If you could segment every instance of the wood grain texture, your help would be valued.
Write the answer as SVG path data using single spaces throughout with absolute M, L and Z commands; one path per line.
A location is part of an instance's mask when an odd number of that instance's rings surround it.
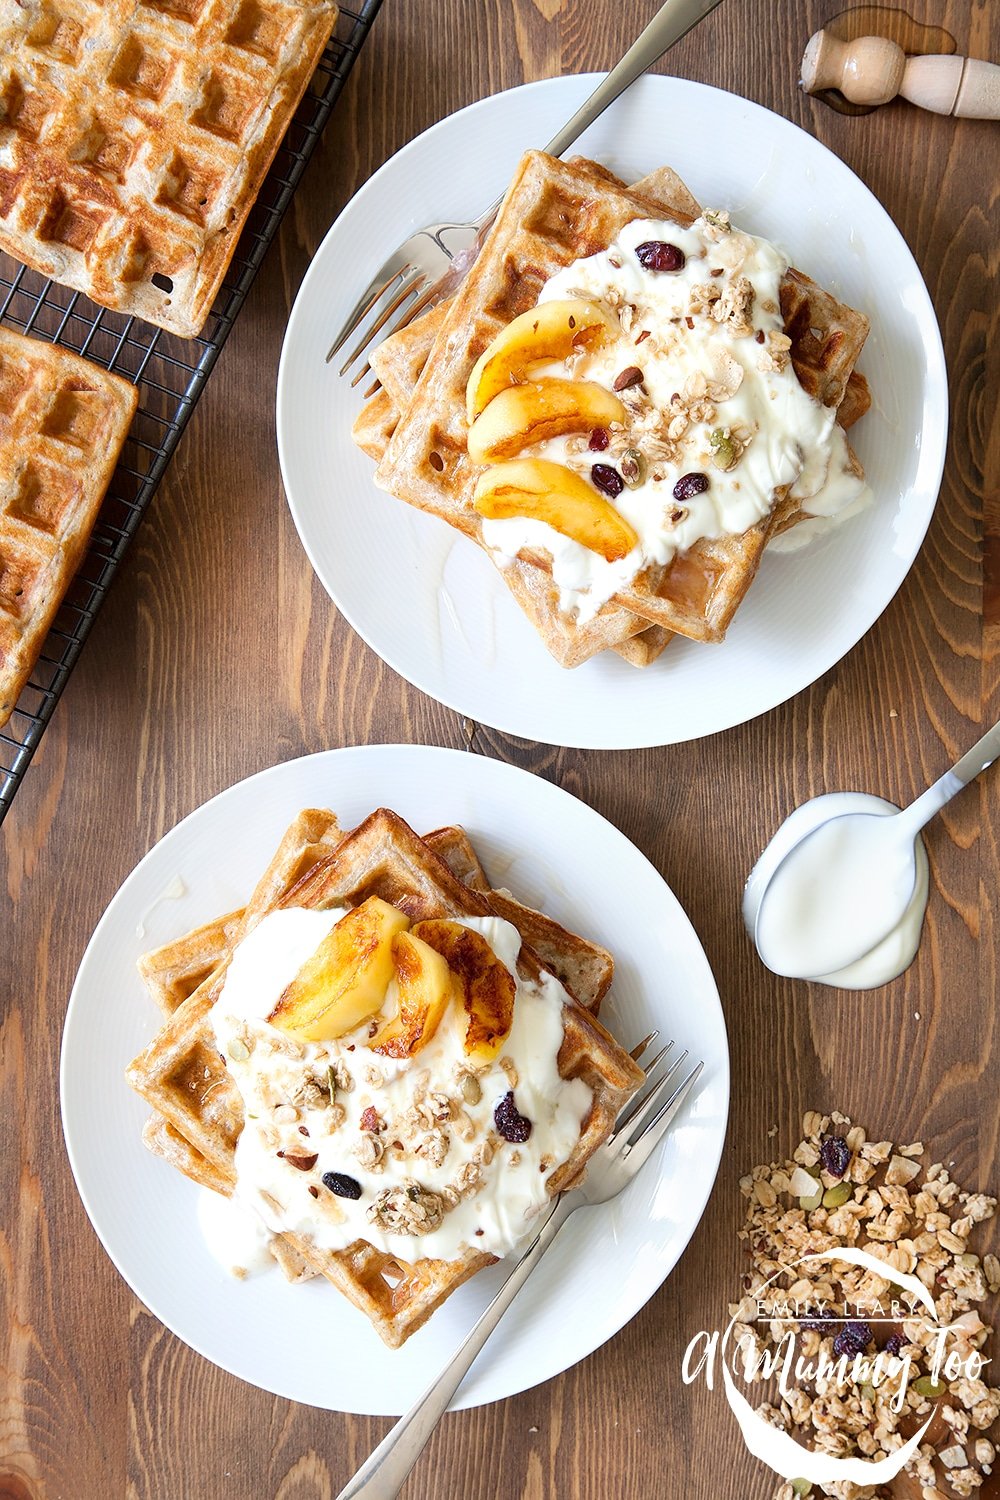
M 384 739 L 464 746 L 469 726 L 403 683 L 349 630 L 312 576 L 282 499 L 273 432 L 273 393 L 282 332 L 295 291 L 325 229 L 359 184 L 400 145 L 451 110 L 522 80 L 611 65 L 654 9 L 653 0 L 387 0 L 380 19 L 0 835 L 0 1100 L 4 1145 L 0 1158 L 0 1500 L 331 1500 L 388 1424 L 315 1412 L 256 1392 L 193 1355 L 135 1302 L 99 1246 L 72 1185 L 58 1122 L 58 1049 L 65 1003 L 85 942 L 120 881 L 164 830 L 219 789 L 274 762 L 325 747 Z M 935 118 L 898 102 L 863 118 L 843 118 L 796 88 L 802 45 L 844 0 L 799 0 L 776 25 L 774 0 L 729 0 L 670 55 L 670 71 L 740 92 L 795 121 L 844 158 L 888 208 L 921 265 L 940 319 L 952 384 L 951 439 L 946 480 L 925 547 L 899 596 L 852 654 L 800 697 L 754 722 L 695 745 L 619 754 L 551 750 L 478 728 L 472 746 L 559 782 L 606 814 L 656 863 L 692 916 L 718 977 L 730 1028 L 734 1079 L 732 1118 L 720 1176 L 707 1214 L 670 1282 L 611 1343 L 563 1377 L 501 1405 L 447 1418 L 404 1493 L 408 1500 L 764 1500 L 772 1481 L 744 1449 L 716 1394 L 681 1384 L 680 1355 L 694 1331 L 718 1325 L 741 1275 L 739 1173 L 796 1137 L 803 1109 L 839 1107 L 898 1139 L 926 1139 L 968 1185 L 999 1186 L 996 915 L 1000 849 L 1000 781 L 988 780 L 947 811 L 928 835 L 933 879 L 927 936 L 912 970 L 887 991 L 860 999 L 774 979 L 755 961 L 737 915 L 742 882 L 757 852 L 793 805 L 826 789 L 861 786 L 905 802 L 1000 713 L 1000 426 L 997 422 L 997 126 Z M 911 14 L 951 30 L 961 52 L 1000 60 L 1000 11 L 988 0 L 911 0 Z

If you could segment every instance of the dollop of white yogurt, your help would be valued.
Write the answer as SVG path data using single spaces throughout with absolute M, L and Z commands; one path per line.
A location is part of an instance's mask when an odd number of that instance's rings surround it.
M 479 1097 L 464 1098 L 460 1084 L 470 1064 L 463 1047 L 467 1019 L 463 1007 L 452 1003 L 432 1039 L 413 1057 L 396 1060 L 371 1051 L 368 1023 L 338 1039 L 319 1043 L 297 1042 L 266 1021 L 281 994 L 344 912 L 290 908 L 269 913 L 235 950 L 224 987 L 210 1015 L 217 1043 L 244 1103 L 245 1123 L 236 1147 L 237 1200 L 254 1211 L 269 1232 L 291 1231 L 325 1250 L 341 1250 L 359 1239 L 408 1261 L 430 1258 L 454 1259 L 470 1248 L 505 1256 L 530 1229 L 532 1216 L 548 1201 L 547 1180 L 574 1150 L 594 1096 L 583 1080 L 564 1080 L 558 1070 L 567 992 L 551 974 L 529 982 L 516 969 L 522 940 L 515 926 L 498 918 L 464 919 L 462 924 L 480 933 L 516 981 L 513 1025 L 496 1060 L 474 1068 Z M 369 1214 L 386 1189 L 406 1193 L 413 1183 L 435 1196 L 456 1185 L 463 1191 L 435 1229 L 420 1234 L 391 1230 Z M 512 1090 L 518 1111 L 532 1123 L 525 1142 L 497 1141 L 494 1108 Z M 370 1165 L 358 1157 L 370 1108 L 386 1125 L 376 1136 L 384 1155 Z M 415 1103 L 437 1092 L 450 1097 L 451 1114 L 422 1122 L 415 1118 Z M 336 1117 L 308 1081 L 328 1079 L 332 1067 L 344 1081 L 336 1090 Z M 323 1182 L 329 1172 L 352 1178 L 360 1193 L 357 1199 L 339 1195 Z M 387 992 L 384 1014 L 393 1014 L 394 981 Z

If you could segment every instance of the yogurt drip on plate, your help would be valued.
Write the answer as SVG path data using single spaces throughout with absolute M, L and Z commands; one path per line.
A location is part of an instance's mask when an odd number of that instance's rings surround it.
M 792 834 L 797 824 L 813 829 L 789 854 L 762 890 L 756 888 L 751 874 L 744 903 L 744 917 L 751 932 L 755 926 L 761 955 L 776 972 L 792 977 L 813 977 L 834 987 L 853 990 L 875 988 L 900 975 L 912 961 L 918 949 L 929 888 L 927 856 L 921 840 L 915 844 L 915 884 L 912 863 L 889 858 L 875 859 L 873 850 L 883 851 L 880 842 L 865 837 L 865 822 L 842 815 L 857 814 L 892 815 L 899 810 L 881 798 L 854 792 L 825 797 L 829 820 L 816 828 L 810 803 L 796 809 L 780 830 L 782 837 Z M 881 910 L 888 912 L 884 937 L 867 953 L 835 972 L 816 976 L 817 959 L 829 937 L 857 925 L 863 912 L 866 930 Z M 912 894 L 901 919 L 894 925 L 892 916 L 912 884 Z
M 344 912 L 289 908 L 269 913 L 237 947 L 210 1019 L 220 1052 L 243 1099 L 245 1122 L 236 1147 L 236 1200 L 257 1215 L 270 1232 L 292 1231 L 323 1250 L 340 1250 L 361 1239 L 406 1261 L 458 1258 L 469 1247 L 503 1257 L 530 1229 L 532 1216 L 548 1201 L 547 1178 L 571 1156 L 592 1103 L 592 1092 L 582 1080 L 564 1081 L 558 1071 L 566 990 L 548 973 L 535 984 L 516 973 L 521 940 L 516 928 L 499 918 L 466 919 L 462 924 L 480 933 L 516 980 L 513 1026 L 497 1058 L 486 1064 L 471 1062 L 464 1052 L 465 1010 L 452 1002 L 431 1041 L 410 1058 L 396 1060 L 370 1050 L 368 1022 L 335 1041 L 301 1042 L 266 1021 L 282 992 Z M 495 1107 L 509 1094 L 531 1127 L 527 1140 L 502 1139 L 495 1124 Z M 323 1180 L 333 1174 L 350 1180 L 349 1195 L 334 1190 Z M 392 1015 L 396 997 L 392 980 L 383 1013 Z
M 637 220 L 625 225 L 609 249 L 567 265 L 544 284 L 538 302 L 577 297 L 603 302 L 617 313 L 622 331 L 602 346 L 534 370 L 531 374 L 593 381 L 610 390 L 624 370 L 637 367 L 643 383 L 619 392 L 630 412 L 624 434 L 612 433 L 608 451 L 589 451 L 587 436 L 556 437 L 533 445 L 525 454 L 565 464 L 589 479 L 594 462 L 615 463 L 625 445 L 635 447 L 646 460 L 646 477 L 611 501 L 633 526 L 640 543 L 623 559 L 613 563 L 536 519 L 516 517 L 484 521 L 482 535 L 501 565 L 526 548 L 550 555 L 562 608 L 584 622 L 649 564 L 664 564 L 702 539 L 742 533 L 770 513 L 778 487 L 790 486 L 790 496 L 810 518 L 800 529 L 814 535 L 863 508 L 872 497 L 855 467 L 836 414 L 803 391 L 789 359 L 780 306 L 780 285 L 789 262 L 772 243 L 729 227 L 724 215 L 705 215 L 686 230 L 671 221 Z M 635 253 L 643 244 L 660 241 L 681 249 L 686 263 L 676 273 L 647 269 Z M 715 465 L 711 437 L 720 432 L 734 435 L 738 460 L 728 471 Z M 679 478 L 694 471 L 708 477 L 708 488 L 679 502 L 673 494 Z

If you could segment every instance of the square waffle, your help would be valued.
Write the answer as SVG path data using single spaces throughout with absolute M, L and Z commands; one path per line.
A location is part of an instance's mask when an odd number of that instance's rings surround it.
M 227 960 L 238 938 L 246 909 L 240 909 L 206 924 L 141 957 L 137 966 L 147 991 L 166 1020 Z M 512 922 L 549 970 L 557 976 L 577 999 L 596 1015 L 613 977 L 613 960 L 607 950 L 567 931 L 552 919 L 517 902 L 508 892 L 491 892 L 491 903 L 499 915 Z M 257 889 L 270 892 L 294 874 L 299 877 L 339 843 L 343 835 L 331 811 L 310 808 L 299 815 L 283 838 L 276 865 Z M 163 1116 L 153 1113 L 142 1130 L 145 1147 L 199 1185 L 229 1197 L 232 1181 L 194 1146 Z M 451 826 L 432 831 L 423 839 L 465 885 L 480 893 L 490 893 L 488 878 L 468 837 L 461 828 Z M 318 1274 L 288 1243 L 276 1237 L 269 1246 L 287 1279 L 296 1282 Z
M 698 208 L 690 196 L 672 207 L 642 184 L 629 190 L 590 163 L 562 163 L 537 152 L 528 152 L 521 163 L 485 247 L 453 301 L 426 360 L 408 407 L 403 411 L 376 472 L 376 483 L 407 502 L 436 514 L 480 542 L 482 529 L 470 499 L 478 472 L 466 453 L 465 382 L 477 357 L 508 321 L 535 305 L 541 286 L 557 270 L 608 245 L 624 224 L 637 217 L 668 217 L 688 225 Z M 646 623 L 702 641 L 720 640 L 751 583 L 785 495 L 778 490 L 773 512 L 740 536 L 702 540 L 665 567 L 650 566 L 584 626 L 561 614 L 546 555 L 525 552 L 504 572 L 519 600 L 542 628 L 547 644 L 563 665 L 574 665 L 597 649 L 630 641 Z M 799 273 L 789 271 L 782 288 L 782 309 L 792 345 L 793 364 L 807 390 L 827 405 L 840 406 L 869 324 L 861 315 L 839 303 Z
M 582 1005 L 596 1015 L 613 978 L 614 961 L 606 949 L 565 929 L 551 918 L 520 903 L 508 891 L 491 891 L 486 873 L 465 831 L 451 825 L 424 835 L 424 842 L 447 864 L 453 875 L 475 892 L 489 895 L 494 910 L 514 925 L 548 970 L 556 976 Z M 140 958 L 138 968 L 148 994 L 166 1020 L 225 963 L 240 935 L 247 909 L 240 909 L 201 926 Z M 266 875 L 260 889 L 270 892 L 288 880 L 293 871 L 298 879 L 344 837 L 332 813 L 314 808 L 301 813 L 284 836 L 275 873 Z M 143 1130 L 145 1145 L 199 1184 L 228 1195 L 232 1185 L 163 1117 L 153 1114 Z
M 134 385 L 63 349 L 0 327 L 0 726 L 7 721 L 38 657 L 46 635 L 80 563 L 139 400 Z
M 185 337 L 201 330 L 265 174 L 332 31 L 337 12 L 334 0 L 18 0 L 0 7 L 0 247 L 36 270 L 114 310 L 136 315 Z
M 438 830 L 430 842 L 420 839 L 399 817 L 383 808 L 338 842 L 331 823 L 328 838 L 335 846 L 315 860 L 316 845 L 303 857 L 302 833 L 293 827 L 249 904 L 237 931 L 244 934 L 269 910 L 289 905 L 323 909 L 380 896 L 416 919 L 437 916 L 486 916 L 498 911 L 491 898 L 464 885 L 430 844 L 435 841 L 477 879 L 478 861 L 452 830 Z M 199 1181 L 223 1191 L 234 1181 L 233 1153 L 242 1125 L 242 1102 L 218 1056 L 207 1016 L 225 981 L 226 957 L 177 1008 L 153 1042 L 128 1068 L 129 1081 L 158 1111 L 144 1136 L 147 1144 Z M 318 1270 L 365 1312 L 387 1344 L 398 1348 L 453 1290 L 494 1258 L 470 1249 L 454 1261 L 424 1259 L 410 1264 L 381 1252 L 362 1240 L 339 1252 L 322 1252 L 293 1234 L 281 1236 L 291 1254 L 287 1274 L 302 1262 L 302 1275 Z M 564 1033 L 557 1066 L 563 1078 L 582 1078 L 593 1091 L 594 1101 L 574 1151 L 549 1180 L 555 1193 L 577 1176 L 609 1131 L 621 1107 L 643 1080 L 641 1072 L 590 1013 L 570 999 L 564 1007 Z M 537 978 L 542 966 L 536 953 L 525 943 L 517 964 L 526 977 Z M 540 933 L 544 941 L 554 939 L 556 924 Z M 204 927 L 198 945 L 202 965 L 205 957 Z

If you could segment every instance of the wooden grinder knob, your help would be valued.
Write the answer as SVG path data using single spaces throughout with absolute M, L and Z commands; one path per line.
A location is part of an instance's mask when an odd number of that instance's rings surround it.
M 803 58 L 801 80 L 803 88 L 810 93 L 829 88 L 838 90 L 851 102 L 863 105 L 882 105 L 899 95 L 926 109 L 941 114 L 975 118 L 1000 119 L 1000 66 L 989 62 L 947 55 L 907 57 L 900 46 L 887 38 L 875 36 L 845 42 L 821 30 L 809 39 Z

